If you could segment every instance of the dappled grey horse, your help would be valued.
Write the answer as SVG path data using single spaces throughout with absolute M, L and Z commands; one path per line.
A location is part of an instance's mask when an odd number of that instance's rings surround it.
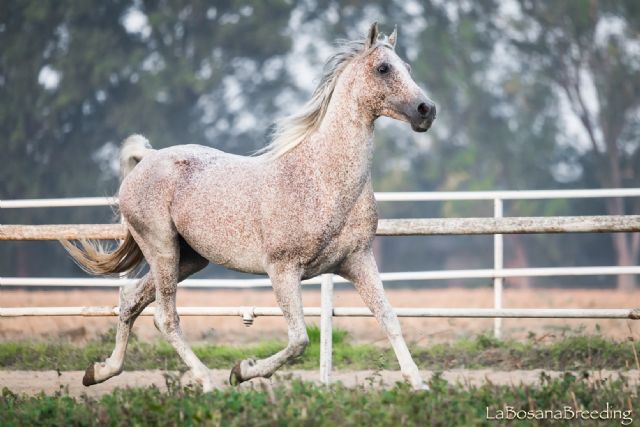
M 309 341 L 304 320 L 300 280 L 324 273 L 336 273 L 351 281 L 388 336 L 406 380 L 417 390 L 426 387 L 404 341 L 397 316 L 386 298 L 371 247 L 378 220 L 371 180 L 374 121 L 382 115 L 409 122 L 417 133 L 428 130 L 436 116 L 435 107 L 410 77 L 409 67 L 394 51 L 397 33 L 379 37 L 377 24 L 372 25 L 365 40 L 342 43 L 327 63 L 319 86 L 300 112 L 279 122 L 272 142 L 256 156 L 237 156 L 199 145 L 182 145 L 154 151 L 146 139 L 136 134 L 126 139 L 120 155 L 122 182 L 119 192 L 120 213 L 127 230 L 126 238 L 113 251 L 103 249 L 98 242 L 82 241 L 79 247 L 62 242 L 81 267 L 94 274 L 120 274 L 132 271 L 145 259 L 150 270 L 137 284 L 122 288 L 115 349 L 107 361 L 89 366 L 82 381 L 86 386 L 98 383 L 122 372 L 127 343 L 134 320 L 147 305 L 156 300 L 155 325 L 176 350 L 206 392 L 214 387 L 210 373 L 184 340 L 176 309 L 176 285 L 211 262 L 239 271 L 268 275 L 289 329 L 287 347 L 266 359 L 239 361 L 231 371 L 230 382 L 237 383 L 257 377 L 269 377 L 287 361 L 302 354 Z

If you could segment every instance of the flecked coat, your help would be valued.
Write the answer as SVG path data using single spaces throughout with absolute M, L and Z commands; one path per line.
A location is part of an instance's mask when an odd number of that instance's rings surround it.
M 120 315 L 114 352 L 105 362 L 93 364 L 87 370 L 82 383 L 89 385 L 103 381 L 121 372 L 128 338 L 134 320 L 150 302 L 158 301 L 154 322 L 192 371 L 196 380 L 208 391 L 214 386 L 209 372 L 184 340 L 176 311 L 175 298 L 177 283 L 212 262 L 239 271 L 269 274 L 275 294 L 289 328 L 289 343 L 285 349 L 263 360 L 243 360 L 232 369 L 230 380 L 235 383 L 258 377 L 268 377 L 288 360 L 301 354 L 308 342 L 302 309 L 300 280 L 329 272 L 339 274 L 352 282 L 389 337 L 405 377 L 416 389 L 425 387 L 402 336 L 399 322 L 384 293 L 371 247 L 378 220 L 371 180 L 374 120 L 383 115 L 410 122 L 415 131 L 426 132 L 435 118 L 435 106 L 411 79 L 408 67 L 395 53 L 396 32 L 380 41 L 375 23 L 364 41 L 345 43 L 329 61 L 320 85 L 301 112 L 281 122 L 272 143 L 258 156 L 243 157 L 196 145 L 182 145 L 154 151 L 146 139 L 136 134 L 124 142 L 121 157 L 123 181 L 119 192 L 120 210 L 129 235 L 118 248 L 109 252 L 90 242 L 83 242 L 81 248 L 65 243 L 68 250 L 81 266 L 95 274 L 112 274 L 130 271 L 145 258 L 151 270 L 137 285 L 121 290 Z

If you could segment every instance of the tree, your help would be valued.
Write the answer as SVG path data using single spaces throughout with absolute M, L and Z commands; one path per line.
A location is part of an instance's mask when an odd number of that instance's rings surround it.
M 239 5 L 232 1 L 216 2 L 215 7 L 206 1 L 183 2 L 167 0 L 142 1 L 116 0 L 96 4 L 75 0 L 55 2 L 23 1 L 5 3 L 0 10 L 0 129 L 3 136 L 0 198 L 54 197 L 114 194 L 117 172 L 112 168 L 118 143 L 130 133 L 139 132 L 148 136 L 156 147 L 185 143 L 199 143 L 245 154 L 263 145 L 278 91 L 282 90 L 288 77 L 281 58 L 290 50 L 290 38 L 285 31 L 293 5 L 283 0 L 255 1 Z M 30 267 L 69 271 L 73 264 L 37 263 L 33 260 L 45 259 L 46 244 L 6 243 L 0 248 L 3 271 L 10 271 L 20 258 L 25 273 Z M 74 209 L 70 212 L 37 210 L 2 212 L 3 222 L 93 222 L 110 219 L 105 214 L 97 215 L 95 210 Z M 55 244 L 47 247 L 61 255 Z M 246 122 L 247 110 L 252 119 Z
M 521 15 L 512 20 L 513 43 L 519 50 L 522 58 L 532 69 L 538 72 L 537 81 L 554 89 L 556 97 L 567 101 L 571 112 L 577 117 L 588 145 L 583 154 L 576 157 L 586 176 L 592 173 L 599 187 L 614 188 L 640 185 L 638 170 L 640 163 L 640 59 L 637 48 L 640 44 L 640 3 L 633 1 L 608 2 L 587 0 L 566 2 L 540 2 L 519 0 Z M 640 247 L 640 234 L 613 233 L 612 238 L 618 265 L 628 266 L 637 264 Z M 610 215 L 622 215 L 627 212 L 640 210 L 640 200 L 633 207 L 620 198 L 608 199 L 606 209 Z M 618 276 L 618 288 L 631 291 L 635 287 L 634 276 Z
M 186 4 L 177 0 L 117 0 L 95 4 L 72 0 L 49 3 L 28 0 L 4 4 L 0 12 L 0 126 L 3 135 L 0 198 L 112 195 L 117 187 L 114 161 L 119 140 L 136 131 L 148 136 L 156 148 L 185 143 L 203 144 L 244 155 L 263 145 L 271 122 L 306 101 L 330 46 L 338 38 L 359 38 L 374 19 L 387 31 L 399 24 L 398 52 L 412 64 L 414 78 L 438 104 L 438 118 L 430 133 L 416 135 L 405 125 L 381 119 L 377 124 L 373 177 L 376 190 L 477 190 L 638 185 L 638 151 L 637 60 L 628 48 L 636 34 L 640 12 L 635 3 L 568 2 L 537 4 L 521 1 L 519 10 L 505 14 L 505 3 L 494 0 L 468 2 L 355 0 L 291 2 L 284 0 L 238 2 L 197 0 Z M 446 265 L 486 266 L 490 263 L 489 238 L 388 239 L 384 241 L 385 269 L 440 268 Z M 506 262 L 545 264 L 581 257 L 612 263 L 607 236 L 590 236 L 589 244 L 548 245 L 550 237 L 516 237 L 509 238 Z M 0 245 L 0 267 L 7 272 L 19 263 L 25 275 L 38 269 L 41 274 L 70 274 L 72 263 L 55 263 L 50 255 L 58 244 L 12 243 Z M 1 211 L 3 223 L 101 222 L 112 219 L 101 209 Z M 489 204 L 381 205 L 384 216 L 432 216 L 491 215 Z M 564 97 L 580 118 L 582 97 L 589 113 L 584 116 L 594 135 L 586 149 L 563 144 Z M 583 213 L 600 202 L 553 202 L 542 204 L 508 203 L 508 215 Z M 598 109 L 588 101 L 584 85 L 571 80 L 572 76 L 594 83 Z M 640 238 L 620 235 L 624 243 L 632 262 Z M 614 19 L 620 30 L 600 38 L 598 28 Z M 568 180 L 558 178 L 557 169 L 582 170 Z M 564 55 L 564 49 L 573 52 L 576 46 L 583 50 L 580 56 Z M 620 212 L 621 201 L 615 201 L 609 211 Z
M 528 77 L 517 60 L 510 65 L 513 69 L 503 69 L 499 51 L 508 41 L 498 25 L 496 17 L 501 13 L 499 1 L 485 0 L 471 3 L 435 2 L 368 1 L 330 2 L 326 9 L 310 8 L 323 29 L 324 36 L 328 41 L 342 33 L 356 38 L 369 20 L 377 20 L 389 30 L 398 23 L 400 36 L 397 51 L 411 64 L 413 77 L 438 105 L 438 119 L 427 135 L 415 135 L 403 124 L 381 120 L 377 123 L 374 174 L 374 187 L 379 191 L 436 191 L 551 188 L 559 186 L 553 175 L 553 166 L 559 162 L 561 153 L 556 146 L 559 113 L 551 89 L 541 83 L 529 84 Z M 484 237 L 457 239 L 435 237 L 427 239 L 383 239 L 384 269 L 406 269 L 410 261 L 424 268 L 441 268 L 445 265 L 488 266 L 491 261 L 486 246 L 492 242 Z M 381 206 L 384 216 L 433 216 L 490 215 L 489 204 L 457 203 Z M 507 261 L 525 267 L 530 253 L 520 236 L 509 236 L 507 244 L 516 248 L 507 254 Z M 534 215 L 542 212 L 526 203 L 509 203 L 509 213 L 513 215 Z M 544 214 L 551 215 L 566 212 L 568 204 L 548 203 Z M 549 258 L 564 255 L 542 250 L 535 252 L 536 261 L 549 262 Z

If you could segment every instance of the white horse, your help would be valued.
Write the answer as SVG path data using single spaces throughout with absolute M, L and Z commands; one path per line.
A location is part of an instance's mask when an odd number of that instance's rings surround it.
M 176 310 L 176 291 L 179 282 L 212 262 L 239 271 L 269 275 L 278 302 L 288 326 L 288 346 L 265 360 L 242 360 L 233 367 L 229 381 L 237 383 L 256 377 L 269 377 L 288 360 L 302 354 L 309 342 L 304 321 L 300 280 L 325 273 L 336 273 L 351 281 L 388 336 L 404 376 L 416 390 L 426 387 L 405 343 L 397 316 L 385 296 L 371 247 L 378 219 L 371 181 L 374 121 L 382 115 L 409 122 L 413 130 L 421 132 L 428 130 L 436 116 L 435 106 L 412 80 L 407 64 L 395 53 L 396 32 L 379 40 L 377 24 L 372 25 L 365 40 L 345 43 L 328 62 L 318 88 L 301 112 L 280 122 L 274 139 L 259 156 L 242 157 L 199 145 L 181 145 L 154 151 L 144 137 L 133 135 L 124 142 L 121 158 L 123 180 L 119 192 L 121 214 L 127 229 L 127 237 L 113 252 L 105 251 L 95 242 L 82 241 L 82 248 L 62 242 L 81 267 L 94 274 L 128 273 L 145 259 L 151 270 L 135 285 L 121 291 L 120 310 L 115 349 L 105 362 L 93 364 L 87 369 L 82 384 L 89 385 L 101 382 L 122 372 L 126 347 L 133 321 L 148 304 L 157 301 L 154 323 L 179 354 L 206 392 L 214 387 L 210 373 L 184 340 Z

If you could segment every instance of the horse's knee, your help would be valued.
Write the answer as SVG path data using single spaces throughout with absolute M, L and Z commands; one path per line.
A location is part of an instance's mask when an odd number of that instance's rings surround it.
M 122 303 L 120 306 L 119 316 L 119 320 L 124 323 L 129 324 L 133 318 L 133 314 L 132 310 L 128 307 L 123 307 Z
M 120 298 L 120 307 L 119 316 L 120 320 L 126 323 L 132 323 L 140 314 L 155 298 L 155 293 L 146 293 L 148 294 L 135 295 L 135 298 L 129 299 Z
M 148 273 L 145 277 L 135 284 L 121 287 L 119 295 L 120 319 L 125 322 L 134 321 L 137 316 L 143 311 L 145 307 L 155 300 L 155 286 Z
M 179 321 L 178 317 L 167 316 L 157 307 L 153 318 L 155 327 L 163 334 L 170 334 L 174 332 L 178 329 Z
M 156 327 L 161 333 L 162 333 L 166 335 L 171 335 L 178 330 L 178 321 L 172 321 L 166 320 L 158 321 L 156 318 L 154 322 Z
M 291 341 L 289 345 L 290 350 L 292 357 L 296 357 L 301 356 L 304 352 L 309 343 L 309 339 L 305 334 L 305 336 Z

